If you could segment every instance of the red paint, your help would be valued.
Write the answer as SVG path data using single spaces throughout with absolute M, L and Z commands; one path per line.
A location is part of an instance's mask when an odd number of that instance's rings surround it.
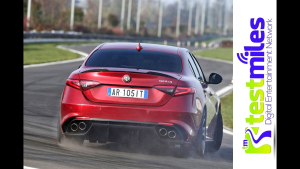
M 171 123 L 164 123 L 160 122 L 157 124 L 166 125 L 174 125 Z
M 88 117 L 74 117 L 77 119 L 91 119 Z

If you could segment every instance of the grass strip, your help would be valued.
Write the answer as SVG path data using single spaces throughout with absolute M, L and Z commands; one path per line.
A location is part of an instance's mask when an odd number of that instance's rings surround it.
M 55 47 L 58 45 L 65 45 L 84 44 L 81 42 L 76 42 L 74 43 L 37 43 L 23 44 L 23 64 L 26 65 L 41 63 L 51 62 L 58 61 L 73 59 L 75 59 L 81 57 L 80 55 L 72 52 L 57 48 Z M 102 44 L 100 43 L 95 43 L 98 44 Z
M 233 48 L 216 48 L 212 49 L 209 49 L 200 51 L 196 51 L 192 53 L 196 56 L 200 56 L 210 58 L 220 59 L 229 61 L 233 61 Z
M 231 129 L 233 129 L 233 92 L 229 93 L 231 94 L 226 95 L 226 96 L 221 98 L 221 111 L 223 119 L 223 125 Z

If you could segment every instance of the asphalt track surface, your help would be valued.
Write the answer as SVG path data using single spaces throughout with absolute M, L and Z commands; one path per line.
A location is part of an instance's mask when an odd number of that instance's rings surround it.
M 32 67 L 24 69 L 24 88 L 23 95 L 24 102 L 23 115 L 24 121 L 23 132 L 23 161 L 25 166 L 44 169 L 51 168 L 61 168 L 65 169 L 72 168 L 169 168 L 188 168 L 211 169 L 224 169 L 233 168 L 233 136 L 228 134 L 224 133 L 221 147 L 219 151 L 214 153 L 208 153 L 205 157 L 201 157 L 191 151 L 189 155 L 185 157 L 178 157 L 178 148 L 159 147 L 154 149 L 146 149 L 138 145 L 129 146 L 124 144 L 110 143 L 104 144 L 84 142 L 83 147 L 72 145 L 57 145 L 57 123 L 60 106 L 60 98 L 67 78 L 72 71 L 78 68 L 82 61 L 70 63 L 37 67 Z M 197 58 L 207 78 L 212 71 L 221 74 L 223 78 L 223 83 L 211 86 L 216 91 L 230 84 L 232 73 L 232 64 L 225 63 Z M 89 53 L 96 47 L 89 44 L 85 46 L 71 46 L 69 47 L 84 52 Z

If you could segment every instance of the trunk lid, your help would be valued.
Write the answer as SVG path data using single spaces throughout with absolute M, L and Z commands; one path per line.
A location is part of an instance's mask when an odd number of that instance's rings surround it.
M 178 73 L 153 71 L 149 70 L 120 68 L 85 68 L 80 70 L 80 75 L 79 73 L 80 80 L 90 80 L 97 81 L 101 83 L 101 85 L 84 91 L 83 92 L 87 99 L 93 102 L 102 103 L 111 103 L 118 104 L 137 105 L 160 106 L 166 103 L 172 96 L 155 88 L 155 86 L 176 86 L 178 81 L 182 76 Z M 139 92 L 143 93 L 147 91 L 147 98 L 134 98 L 126 96 L 125 92 L 128 92 L 128 88 L 133 95 Z M 125 95 L 125 98 L 122 94 L 122 97 L 118 96 L 113 96 L 112 97 L 113 93 L 109 94 L 107 93 L 116 91 L 117 89 L 124 90 L 123 94 Z M 130 81 L 125 83 L 124 77 L 126 75 L 130 77 Z M 138 89 L 136 90 L 131 90 L 132 89 Z

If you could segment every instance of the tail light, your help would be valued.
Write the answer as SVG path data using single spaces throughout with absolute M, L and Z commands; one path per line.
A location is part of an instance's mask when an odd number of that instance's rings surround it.
M 83 91 L 86 90 L 88 90 L 89 89 L 100 85 L 100 82 L 96 81 L 81 80 L 80 79 L 80 83 Z
M 153 87 L 161 91 L 170 95 L 174 95 L 173 94 L 176 96 L 180 95 L 189 94 L 195 93 L 195 88 L 188 87 L 184 87 L 168 86 L 155 86 Z
M 175 92 L 175 96 L 187 94 L 190 94 L 195 93 L 195 88 L 187 87 L 177 87 Z
M 66 85 L 73 87 L 80 90 L 80 85 L 79 80 L 72 79 L 68 79 L 66 82 Z
M 161 91 L 170 95 L 174 95 L 173 94 L 175 90 L 175 87 L 177 86 L 155 86 L 153 87 Z
M 69 79 L 66 81 L 66 85 L 70 86 L 83 91 L 100 85 L 101 83 L 97 81 L 85 80 Z

